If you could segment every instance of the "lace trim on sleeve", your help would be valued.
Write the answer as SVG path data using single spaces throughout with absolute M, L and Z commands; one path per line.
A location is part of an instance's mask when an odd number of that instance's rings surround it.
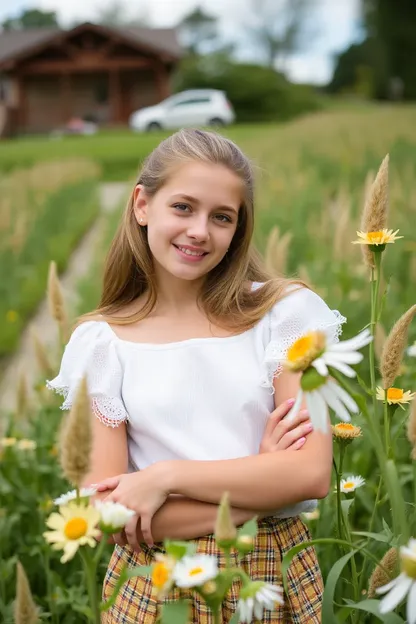
M 295 320 L 292 326 L 286 323 L 284 332 L 279 333 L 278 339 L 272 339 L 267 346 L 265 350 L 264 367 L 264 376 L 261 385 L 270 389 L 274 394 L 274 388 L 273 383 L 274 379 L 280 375 L 282 371 L 282 363 L 285 359 L 288 348 L 307 331 L 314 330 L 331 330 L 331 337 L 334 342 L 338 342 L 339 338 L 342 333 L 342 325 L 348 320 L 336 310 L 331 310 L 335 318 L 333 322 L 328 322 L 314 323 L 313 328 L 302 329 L 298 327 Z M 272 335 L 279 329 L 279 321 L 272 320 L 271 325 Z
M 120 398 L 101 395 L 103 396 L 91 396 L 91 407 L 95 415 L 101 422 L 107 426 L 115 428 L 123 422 L 128 422 L 128 415 Z M 59 385 L 59 379 L 54 380 L 46 382 L 47 387 L 64 397 L 64 401 L 60 407 L 61 410 L 70 410 L 74 401 L 70 396 L 70 388 L 66 385 Z

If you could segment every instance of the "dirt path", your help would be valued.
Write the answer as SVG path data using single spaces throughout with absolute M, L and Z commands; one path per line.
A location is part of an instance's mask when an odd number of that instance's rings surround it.
M 48 349 L 54 349 L 57 343 L 58 335 L 56 324 L 50 318 L 46 299 L 40 305 L 35 315 L 22 334 L 19 346 L 9 363 L 0 384 L 0 412 L 12 410 L 15 406 L 17 380 L 21 370 L 24 371 L 32 396 L 31 388 L 39 377 L 39 373 L 34 355 L 30 328 L 35 329 L 42 341 Z M 105 222 L 105 215 L 117 208 L 127 190 L 127 185 L 123 183 L 105 183 L 100 186 L 100 198 L 101 214 L 89 231 L 85 235 L 72 255 L 65 272 L 60 278 L 66 301 L 71 311 L 76 303 L 76 287 L 78 282 L 87 272 L 93 259 L 95 247 L 102 233 Z

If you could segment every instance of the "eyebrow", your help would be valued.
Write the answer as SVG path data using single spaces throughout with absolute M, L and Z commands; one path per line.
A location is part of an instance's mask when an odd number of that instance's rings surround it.
M 186 194 L 177 194 L 172 197 L 172 199 L 175 197 L 181 198 L 199 205 L 200 201 L 198 199 Z M 238 211 L 234 208 L 230 206 L 219 206 L 218 209 L 221 210 L 233 213 L 237 216 L 238 215 Z

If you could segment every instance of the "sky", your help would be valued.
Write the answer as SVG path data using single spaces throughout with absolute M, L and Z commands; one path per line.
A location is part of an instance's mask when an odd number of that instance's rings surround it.
M 285 70 L 289 78 L 296 82 L 309 82 L 317 84 L 324 84 L 330 80 L 335 55 L 347 47 L 351 42 L 360 38 L 359 19 L 360 0 L 311 0 L 310 19 L 313 36 L 308 37 L 308 44 L 288 60 L 285 66 Z M 126 15 L 136 19 L 141 16 L 153 27 L 171 27 L 176 25 L 181 18 L 197 6 L 201 6 L 209 13 L 217 17 L 221 34 L 225 40 L 239 40 L 238 56 L 241 60 L 256 59 L 257 54 L 256 49 L 245 34 L 252 17 L 251 7 L 256 0 L 133 0 L 118 0 L 125 7 Z M 100 0 L 14 0 L 12 10 L 10 0 L 0 0 L 0 20 L 19 14 L 22 9 L 34 7 L 50 11 L 56 11 L 58 19 L 63 26 L 69 26 L 75 21 L 93 21 L 106 3 Z M 108 5 L 114 4 L 109 0 Z

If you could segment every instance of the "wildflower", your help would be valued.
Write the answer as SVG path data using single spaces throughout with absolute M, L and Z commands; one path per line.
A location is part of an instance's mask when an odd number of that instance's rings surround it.
M 235 545 L 236 548 L 240 554 L 246 554 L 252 551 L 254 547 L 255 541 L 255 537 L 247 534 L 240 534 L 237 538 Z
M 352 242 L 356 244 L 368 245 L 372 251 L 383 251 L 386 244 L 394 243 L 397 240 L 403 238 L 403 236 L 396 236 L 399 230 L 393 231 L 394 230 L 383 229 L 383 230 L 367 232 L 357 231 L 358 240 Z
M 9 323 L 15 323 L 18 319 L 18 313 L 14 310 L 9 310 L 6 314 L 6 321 Z
M 239 622 L 244 623 L 251 624 L 254 618 L 262 622 L 264 609 L 273 610 L 275 603 L 284 604 L 282 593 L 284 591 L 278 586 L 261 581 L 256 581 L 250 583 L 241 589 L 238 606 Z
M 393 547 L 388 550 L 380 561 L 380 565 L 376 566 L 372 573 L 369 581 L 368 598 L 374 598 L 376 595 L 376 590 L 389 582 L 396 569 L 398 562 L 398 553 L 397 548 Z
M 416 357 L 416 340 L 411 346 L 407 348 L 407 355 L 411 357 Z
M 62 495 L 57 498 L 53 501 L 55 505 L 62 506 L 60 505 L 65 505 L 77 498 L 77 493 L 76 488 Z M 79 498 L 88 501 L 90 497 L 95 495 L 97 491 L 96 488 L 89 487 L 87 488 L 81 488 L 79 492 Z
M 159 553 L 156 553 L 155 557 L 156 561 L 153 565 L 151 574 L 152 584 L 155 590 L 158 599 L 163 599 L 168 594 L 174 583 L 173 575 L 173 571 L 177 562 L 173 557 Z
M 59 513 L 52 513 L 46 523 L 49 528 L 54 529 L 43 534 L 47 542 L 51 543 L 53 549 L 65 551 L 60 561 L 64 563 L 73 558 L 79 547 L 85 545 L 95 547 L 97 538 L 101 535 L 97 527 L 100 517 L 99 511 L 91 505 L 87 506 L 74 503 L 70 503 L 66 506 L 62 506 Z
M 201 588 L 204 593 L 208 595 L 214 594 L 217 591 L 218 587 L 216 582 L 212 580 L 205 582 L 205 584 Z
M 218 567 L 216 557 L 209 555 L 201 554 L 197 554 L 192 556 L 186 556 L 176 563 L 173 573 L 173 577 L 175 582 L 178 587 L 185 588 L 200 586 L 216 577 L 218 573 Z
M 361 437 L 362 433 L 361 427 L 354 425 L 350 423 L 346 423 L 342 422 L 332 426 L 332 430 L 333 436 L 337 441 L 345 442 L 349 442 L 356 438 Z
M 303 514 L 302 514 L 306 520 L 311 521 L 318 520 L 320 516 L 320 512 L 318 508 L 316 508 L 316 509 L 310 512 L 303 512 Z
M 380 613 L 384 614 L 394 610 L 403 599 L 409 594 L 409 598 L 407 602 L 407 620 L 409 624 L 416 624 L 416 602 L 415 598 L 416 592 L 416 540 L 411 538 L 406 546 L 400 547 L 399 555 L 400 553 L 401 573 L 395 579 L 383 586 L 376 589 L 376 594 L 387 594 L 381 601 L 379 607 Z
M 67 341 L 69 331 L 68 324 L 68 318 L 61 286 L 58 276 L 56 263 L 52 261 L 50 264 L 48 276 L 48 283 L 47 290 L 49 311 L 52 317 L 58 324 L 60 329 L 62 342 L 66 343 Z
M 0 440 L 0 444 L 3 448 L 15 446 L 17 439 L 13 437 L 5 437 Z
M 26 439 L 22 439 L 18 441 L 16 445 L 19 450 L 25 450 L 29 451 L 30 450 L 34 450 L 37 448 L 37 444 L 34 440 Z
M 110 533 L 115 533 L 124 528 L 131 518 L 135 515 L 134 511 L 126 507 L 120 503 L 108 501 L 109 502 L 101 501 L 96 501 L 95 506 L 98 510 L 100 514 L 100 529 L 105 532 Z
M 416 305 L 414 305 L 400 317 L 391 330 L 385 342 L 382 353 L 380 368 L 384 389 L 390 388 L 393 384 L 400 371 L 402 359 L 406 344 L 408 329 L 411 322 L 416 312 Z
M 223 494 L 218 511 L 215 529 L 215 538 L 216 542 L 220 548 L 229 548 L 234 545 L 237 534 L 237 530 L 232 520 L 229 502 L 229 495 L 227 492 Z
M 20 562 L 17 562 L 17 571 L 16 598 L 14 608 L 14 620 L 16 624 L 37 624 L 39 621 L 39 614 L 38 609 L 33 599 L 28 580 L 24 569 Z
M 376 398 L 381 401 L 387 400 L 388 405 L 396 404 L 400 405 L 401 409 L 405 409 L 403 404 L 407 404 L 412 401 L 416 393 L 413 393 L 409 391 L 404 392 L 403 389 L 397 388 L 392 387 L 385 390 L 380 387 L 376 387 Z
M 365 480 L 360 476 L 351 476 L 346 479 L 342 479 L 340 483 L 340 491 L 345 494 L 353 492 L 359 487 L 363 486 L 365 484 Z
M 60 453 L 60 460 L 63 471 L 68 480 L 73 484 L 79 487 L 89 470 L 90 462 L 90 453 L 92 441 L 91 420 L 92 419 L 90 401 L 88 394 L 86 377 L 84 376 L 80 382 L 76 397 L 72 407 L 68 418 L 64 423 L 61 434 Z

